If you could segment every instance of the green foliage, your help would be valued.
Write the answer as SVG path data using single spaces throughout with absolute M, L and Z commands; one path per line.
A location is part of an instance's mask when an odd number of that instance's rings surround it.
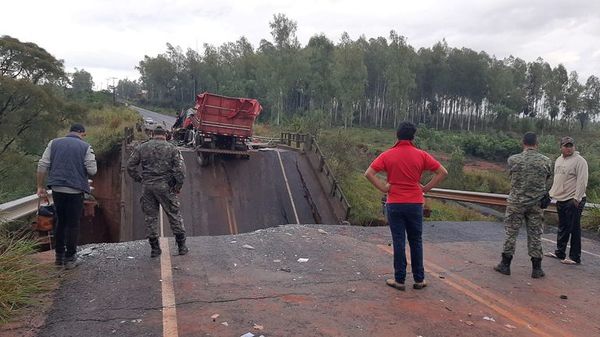
M 32 259 L 31 254 L 35 252 L 37 247 L 37 242 L 21 233 L 8 232 L 5 228 L 3 222 L 0 226 L 0 323 L 7 322 L 19 310 L 26 306 L 35 304 L 34 296 L 35 294 L 48 289 L 47 285 L 48 283 L 43 274 L 44 267 Z
M 83 69 L 79 70 L 75 67 L 75 72 L 71 76 L 71 82 L 72 90 L 76 93 L 91 93 L 93 88 L 94 83 L 91 74 Z
M 466 154 L 476 157 L 493 161 L 506 160 L 510 155 L 518 153 L 521 151 L 520 141 L 501 134 L 496 135 L 484 134 L 470 134 L 464 136 L 462 142 L 462 147 Z
M 365 225 L 367 226 L 380 224 L 385 221 L 382 210 L 381 198 L 382 194 L 368 182 L 360 172 L 354 171 L 346 175 L 345 179 L 342 180 L 341 186 L 351 206 L 352 204 L 350 223 L 357 225 Z
M 428 221 L 497 221 L 493 217 L 489 217 L 471 209 L 457 204 L 453 202 L 447 202 L 442 200 L 430 199 L 427 202 L 426 207 L 431 208 L 431 217 L 424 219 Z
M 449 180 L 448 178 L 443 186 L 446 188 L 463 190 L 465 186 L 465 174 L 463 169 L 464 167 L 464 154 L 462 150 L 457 148 L 452 153 L 449 161 L 446 165 L 446 169 L 448 170 L 448 174 Z
M 86 131 L 87 135 L 86 139 L 94 149 L 97 157 L 102 157 L 112 151 L 115 147 L 119 147 L 124 135 L 123 131 L 125 127 L 134 127 L 136 122 L 139 120 L 139 115 L 134 111 L 130 109 L 122 107 L 111 107 L 91 111 L 86 118 Z
M 592 231 L 600 232 L 600 209 L 598 208 L 595 208 L 591 209 L 586 209 L 586 210 L 583 215 L 581 222 L 582 228 L 589 230 L 594 230 Z M 597 197 L 596 195 L 596 200 L 598 200 Z

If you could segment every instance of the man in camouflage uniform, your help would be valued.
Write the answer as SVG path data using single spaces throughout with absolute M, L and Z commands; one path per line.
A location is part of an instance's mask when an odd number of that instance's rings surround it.
M 502 274 L 510 275 L 510 264 L 514 253 L 517 236 L 521 225 L 525 223 L 527 234 L 528 253 L 531 257 L 533 270 L 531 276 L 533 278 L 539 278 L 545 275 L 541 267 L 542 255 L 541 235 L 543 230 L 543 212 L 540 206 L 541 200 L 549 189 L 553 173 L 551 160 L 537 151 L 537 138 L 535 133 L 527 132 L 523 137 L 523 152 L 509 157 L 508 162 L 509 175 L 511 182 L 511 187 L 506 211 L 505 224 L 506 238 L 502 255 L 502 261 L 494 269 Z
M 143 186 L 142 196 L 140 200 L 143 213 L 145 214 L 145 222 L 147 229 L 147 235 L 151 248 L 151 257 L 159 256 L 161 252 L 159 241 L 158 225 L 159 203 L 167 215 L 171 229 L 177 242 L 179 255 L 184 255 L 189 251 L 185 244 L 186 238 L 182 217 L 179 210 L 180 204 L 177 196 L 181 189 L 185 178 L 185 165 L 180 152 L 174 145 L 166 141 L 166 132 L 161 126 L 157 126 L 153 132 L 153 139 L 143 143 L 135 148 L 127 164 L 128 174 L 137 182 L 141 182 Z M 141 176 L 137 169 L 141 163 Z

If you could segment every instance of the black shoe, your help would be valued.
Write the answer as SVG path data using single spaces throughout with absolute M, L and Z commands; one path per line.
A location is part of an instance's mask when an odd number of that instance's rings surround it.
M 185 234 L 177 234 L 175 237 L 178 247 L 178 254 L 181 255 L 186 255 L 189 251 L 189 250 L 186 245 L 186 239 Z
M 55 265 L 61 267 L 65 265 L 65 257 L 64 253 L 56 253 L 55 258 Z
M 534 278 L 540 278 L 545 276 L 545 274 L 541 267 L 541 264 L 542 258 L 536 258 L 532 257 L 531 259 L 532 263 L 532 272 L 531 277 Z
M 65 262 L 64 265 L 65 269 L 70 270 L 74 269 L 75 268 L 80 265 L 81 261 L 80 258 L 79 260 L 75 254 L 74 256 L 65 258 Z
M 150 238 L 149 241 L 151 248 L 151 258 L 157 257 L 157 256 L 161 255 L 162 251 L 160 247 L 159 241 L 158 238 Z
M 505 275 L 511 275 L 510 266 L 512 260 L 512 256 L 504 253 L 502 253 L 502 260 L 498 265 L 494 267 L 494 270 Z

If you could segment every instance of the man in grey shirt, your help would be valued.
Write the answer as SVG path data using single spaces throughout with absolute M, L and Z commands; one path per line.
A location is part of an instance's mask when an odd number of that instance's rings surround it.
M 47 193 L 44 181 L 47 173 L 47 187 L 51 189 L 56 210 L 57 221 L 55 225 L 56 257 L 55 264 L 70 269 L 77 267 L 77 258 L 76 254 L 80 221 L 83 209 L 84 193 L 91 193 L 88 177 L 97 173 L 97 165 L 94 152 L 90 145 L 81 139 L 86 135 L 84 126 L 80 124 L 72 124 L 69 134 L 64 137 L 54 139 L 49 142 L 38 164 L 37 175 L 37 195 L 42 198 L 47 198 Z

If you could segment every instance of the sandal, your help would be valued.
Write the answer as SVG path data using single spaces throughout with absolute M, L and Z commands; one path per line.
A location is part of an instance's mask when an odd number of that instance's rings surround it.
M 561 263 L 570 265 L 574 265 L 581 264 L 569 258 L 564 258 L 566 259 L 561 260 Z
M 386 282 L 387 285 L 401 291 L 405 291 L 405 285 L 396 281 L 393 279 L 387 279 Z
M 545 255 L 544 256 L 553 258 L 558 259 L 560 258 L 553 252 L 547 252 L 543 254 Z

